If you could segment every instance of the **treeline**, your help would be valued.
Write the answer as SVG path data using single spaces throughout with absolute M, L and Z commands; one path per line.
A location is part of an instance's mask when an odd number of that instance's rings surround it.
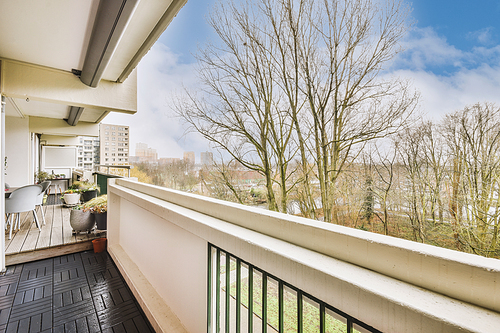
M 179 160 L 167 164 L 139 163 L 135 164 L 133 169 L 131 169 L 131 177 L 136 177 L 139 181 L 155 185 L 162 186 L 178 190 L 189 191 L 194 191 L 199 182 L 198 175 L 194 168 L 193 164 L 184 160 Z
M 499 235 L 500 207 L 500 109 L 493 104 L 485 103 L 471 106 L 445 116 L 438 122 L 424 121 L 418 122 L 383 140 L 364 146 L 356 157 L 348 161 L 337 177 L 330 193 L 332 200 L 331 210 L 339 224 L 490 257 L 500 257 Z M 309 203 L 314 202 L 315 219 L 325 220 L 317 165 L 309 161 L 310 178 L 309 191 L 300 185 L 302 167 L 300 161 L 289 163 L 288 187 L 293 189 L 288 193 L 286 212 L 306 216 L 310 212 Z M 236 168 L 230 164 L 226 165 L 219 163 L 217 167 L 205 172 L 204 179 L 210 181 L 207 194 L 222 199 L 249 204 L 250 189 L 238 181 Z M 279 181 L 275 181 L 274 189 L 280 189 Z

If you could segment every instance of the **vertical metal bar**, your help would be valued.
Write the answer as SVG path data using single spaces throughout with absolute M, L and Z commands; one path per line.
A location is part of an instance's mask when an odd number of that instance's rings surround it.
M 248 268 L 248 287 L 249 285 L 248 292 L 248 332 L 251 333 L 253 332 L 253 266 L 249 265 Z
M 241 320 L 241 262 L 239 258 L 238 258 L 236 262 L 236 332 L 239 333 L 241 332 L 241 326 L 240 328 Z
M 207 333 L 213 333 L 212 324 L 212 290 L 213 286 L 212 281 L 212 247 L 210 243 L 208 245 L 208 253 L 207 286 L 208 290 L 207 297 Z
M 325 325 L 325 305 L 322 303 L 320 303 L 320 333 L 325 333 L 326 328 Z
M 230 281 L 230 277 L 231 273 L 230 268 L 230 255 L 226 252 L 225 251 L 226 261 L 225 273 L 226 281 L 226 294 L 225 292 L 226 299 L 226 303 L 225 324 L 225 332 L 228 333 L 230 332 Z
M 267 331 L 267 274 L 264 272 L 262 272 L 262 333 L 268 332 Z
M 299 289 L 297 292 L 297 323 L 298 333 L 302 333 L 303 331 L 303 296 L 301 291 Z
M 278 286 L 278 316 L 279 314 L 278 322 L 279 332 L 283 332 L 284 330 L 284 303 L 283 305 L 284 291 L 283 282 L 279 279 Z
M 217 248 L 216 259 L 216 267 L 217 272 L 216 275 L 216 310 L 216 332 L 219 333 L 220 331 L 220 292 L 221 288 L 220 283 L 220 268 L 221 270 L 220 263 L 220 250 L 221 249 Z
M 353 323 L 351 319 L 352 318 L 347 318 L 347 333 L 352 333 L 353 331 Z

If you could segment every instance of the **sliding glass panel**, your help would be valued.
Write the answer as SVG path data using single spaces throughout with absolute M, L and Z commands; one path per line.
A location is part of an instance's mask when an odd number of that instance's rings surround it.
M 240 327 L 238 332 L 244 333 L 248 333 L 248 322 L 249 316 L 248 318 L 249 293 L 249 289 L 248 278 L 249 272 L 248 265 L 244 263 L 241 263 L 240 274 Z
M 320 332 L 320 304 L 312 300 L 306 296 L 302 296 L 303 303 L 302 301 L 303 313 L 303 333 L 314 332 Z
M 297 292 L 294 290 L 284 285 L 283 292 L 283 311 L 284 333 L 294 333 L 298 332 L 298 309 Z
M 237 306 L 236 302 L 237 290 L 237 259 L 231 256 L 229 266 L 229 279 L 225 281 L 229 283 L 230 297 L 229 299 L 230 303 L 230 317 L 228 321 L 230 328 L 229 333 L 236 333 L 237 319 Z
M 328 333 L 347 333 L 347 319 L 339 315 L 333 311 L 327 308 L 325 312 L 325 332 Z
M 268 276 L 267 281 L 267 324 L 268 322 L 267 328 L 267 332 L 273 332 L 279 331 L 279 304 L 278 302 L 279 298 L 278 285 L 278 281 Z
M 226 254 L 222 251 L 219 260 L 220 265 L 219 274 L 219 291 L 220 289 L 219 296 L 219 325 L 220 329 L 219 332 L 227 332 L 226 329 L 226 298 Z
M 253 270 L 253 325 L 253 329 L 252 333 L 255 332 L 262 333 L 263 304 L 262 299 L 263 301 L 263 276 L 261 272 L 257 270 Z

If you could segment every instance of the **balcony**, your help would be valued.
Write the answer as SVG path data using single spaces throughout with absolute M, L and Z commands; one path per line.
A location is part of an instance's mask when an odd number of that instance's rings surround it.
M 108 252 L 156 332 L 328 332 L 335 329 L 340 332 L 494 332 L 500 325 L 500 307 L 499 286 L 500 266 L 499 261 L 380 235 L 184 193 L 120 178 L 110 178 L 108 182 Z M 67 220 L 68 212 L 60 206 L 45 206 L 47 223 L 40 233 L 27 218 L 22 228 L 7 245 L 7 260 L 10 264 L 62 255 L 85 250 L 92 235 L 71 236 Z M 15 271 L 15 266 L 9 266 L 7 272 Z M 46 234 L 56 235 L 47 240 Z
M 224 332 L 228 327 L 231 332 L 289 331 L 306 332 L 305 317 L 318 323 L 314 331 L 324 332 L 333 326 L 344 332 L 493 332 L 500 326 L 499 261 L 385 236 L 188 194 L 122 179 L 109 179 L 108 251 L 157 332 L 203 332 Z

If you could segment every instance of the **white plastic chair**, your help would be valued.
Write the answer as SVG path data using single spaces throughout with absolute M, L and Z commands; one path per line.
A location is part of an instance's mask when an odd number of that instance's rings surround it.
M 36 202 L 36 206 L 40 208 L 40 209 L 42 216 L 43 225 L 47 224 L 46 223 L 45 220 L 44 213 L 42 205 L 43 205 L 43 200 L 45 193 L 49 187 L 51 183 L 50 181 L 45 181 L 40 184 L 42 187 L 42 191 L 37 197 Z
M 10 223 L 9 239 L 11 239 L 13 229 L 20 228 L 20 213 L 29 211 L 33 211 L 34 219 L 39 230 L 41 231 L 40 225 L 35 211 L 36 207 L 37 197 L 41 194 L 43 189 L 41 185 L 28 185 L 19 188 L 15 190 L 10 194 L 9 198 L 5 198 L 5 212 L 7 215 L 7 219 L 6 228 Z M 17 214 L 15 224 L 11 223 L 11 218 L 13 214 Z

